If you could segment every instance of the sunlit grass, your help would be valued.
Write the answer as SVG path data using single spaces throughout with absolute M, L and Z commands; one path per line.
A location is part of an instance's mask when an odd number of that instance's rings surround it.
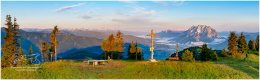
M 90 65 L 81 61 L 72 61 L 66 60 L 53 62 L 49 62 L 39 65 L 33 65 L 41 67 L 34 71 L 17 71 L 13 68 L 6 68 L 2 69 L 2 75 L 1 73 L 2 78 L 8 79 L 17 78 L 29 78 L 36 79 L 34 78 L 43 79 L 47 79 L 51 78 L 56 79 L 80 79 L 84 78 L 89 79 L 100 79 L 98 78 L 107 79 L 113 79 L 117 78 L 124 79 L 140 79 L 138 78 L 145 79 L 156 78 L 161 79 L 166 78 L 175 79 L 186 78 L 184 79 L 196 78 L 200 79 L 204 78 L 209 79 L 207 78 L 215 79 L 213 78 L 220 79 L 242 79 L 255 78 L 259 78 L 258 73 L 259 68 L 257 58 L 258 60 L 258 56 L 254 55 L 250 55 L 250 59 L 247 60 L 237 59 L 229 57 L 224 58 L 220 58 L 220 60 L 216 62 L 198 62 L 200 61 L 195 62 L 173 61 L 160 61 L 156 63 L 152 63 L 145 61 L 138 61 L 130 60 L 132 61 L 124 60 L 117 60 L 109 61 L 109 64 L 103 65 L 94 66 Z

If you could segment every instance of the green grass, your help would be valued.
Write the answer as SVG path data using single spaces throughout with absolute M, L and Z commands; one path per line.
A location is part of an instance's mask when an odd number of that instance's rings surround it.
M 80 79 L 84 78 L 89 79 L 113 79 L 117 78 L 126 79 L 149 79 L 154 78 L 161 79 L 165 78 L 176 79 L 186 79 L 195 78 L 200 79 L 204 78 L 217 79 L 246 79 L 259 78 L 259 63 L 258 56 L 254 55 L 250 55 L 250 59 L 244 60 L 229 57 L 221 58 L 216 62 L 198 62 L 200 61 L 195 62 L 173 61 L 160 61 L 156 63 L 152 63 L 145 61 L 114 60 L 109 62 L 109 64 L 96 66 L 89 65 L 80 61 L 59 61 L 46 63 L 39 65 L 31 65 L 33 66 L 37 66 L 41 67 L 35 70 L 37 71 L 17 71 L 17 69 L 11 68 L 6 68 L 2 69 L 1 77 L 5 79 L 24 79 L 28 78 L 35 79 L 76 79 Z

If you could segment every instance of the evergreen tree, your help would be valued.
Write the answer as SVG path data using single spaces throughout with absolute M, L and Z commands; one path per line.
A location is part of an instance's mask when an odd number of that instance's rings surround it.
M 41 45 L 41 50 L 42 62 L 46 62 L 50 61 L 50 56 L 49 58 L 50 55 L 49 50 L 49 46 L 47 42 L 42 42 Z
M 254 40 L 250 40 L 248 44 L 250 50 L 256 50 L 256 42 Z
M 51 52 L 51 61 L 57 60 L 57 47 L 58 45 L 57 34 L 59 31 L 57 26 L 54 26 L 54 28 L 51 33 L 50 39 L 51 43 L 51 50 L 50 48 Z
M 185 61 L 194 61 L 195 59 L 193 57 L 193 53 L 191 51 L 187 50 L 186 49 L 182 55 L 182 60 Z
M 17 67 L 18 66 L 23 66 L 28 64 L 28 62 L 24 54 L 23 53 L 23 49 L 21 48 L 19 48 L 18 59 Z
M 29 49 L 29 64 L 33 64 L 34 58 L 33 50 L 32 45 L 31 45 Z
M 207 52 L 208 54 L 209 50 L 206 44 L 203 44 L 202 47 L 201 53 L 200 57 L 201 55 L 201 60 L 204 61 L 210 60 L 208 58 Z
M 229 54 L 233 56 L 237 54 L 237 37 L 235 32 L 230 32 L 230 34 L 228 38 L 228 46 Z
M 14 24 L 12 23 L 12 19 L 10 15 L 7 15 L 6 18 L 6 24 L 5 24 L 6 26 L 5 31 L 6 33 L 4 39 L 4 43 L 2 49 L 2 54 L 3 52 L 2 56 L 3 55 L 1 59 L 1 67 L 7 67 L 16 66 L 17 62 L 19 49 L 19 45 L 17 41 L 18 41 L 18 34 L 19 26 L 16 22 L 16 19 L 14 19 Z
M 207 47 L 207 44 L 203 44 L 202 46 L 201 55 L 200 56 L 202 61 L 204 61 L 215 60 L 213 61 L 217 60 L 217 55 L 218 54 L 214 53 L 214 51 Z
M 259 51 L 259 35 L 257 35 L 256 42 L 256 50 Z
M 248 48 L 245 36 L 243 34 L 242 32 L 237 41 L 237 47 L 239 52 L 242 53 L 246 53 L 248 49 Z

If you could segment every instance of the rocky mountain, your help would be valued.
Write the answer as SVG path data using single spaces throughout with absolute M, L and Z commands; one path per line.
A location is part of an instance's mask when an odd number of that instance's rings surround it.
M 198 26 L 193 26 L 191 27 L 187 30 L 180 34 L 177 39 L 171 39 L 173 40 L 181 43 L 194 42 L 211 42 L 215 39 L 221 38 L 218 33 L 217 33 L 215 29 L 211 28 L 210 26 L 204 25 L 196 25 Z

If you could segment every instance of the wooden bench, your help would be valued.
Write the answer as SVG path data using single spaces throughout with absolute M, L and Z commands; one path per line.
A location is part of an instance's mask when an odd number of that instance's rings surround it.
M 176 61 L 180 60 L 179 59 L 179 57 L 170 57 L 169 60 Z
M 88 60 L 87 63 L 93 65 L 103 65 L 109 62 L 106 60 Z

